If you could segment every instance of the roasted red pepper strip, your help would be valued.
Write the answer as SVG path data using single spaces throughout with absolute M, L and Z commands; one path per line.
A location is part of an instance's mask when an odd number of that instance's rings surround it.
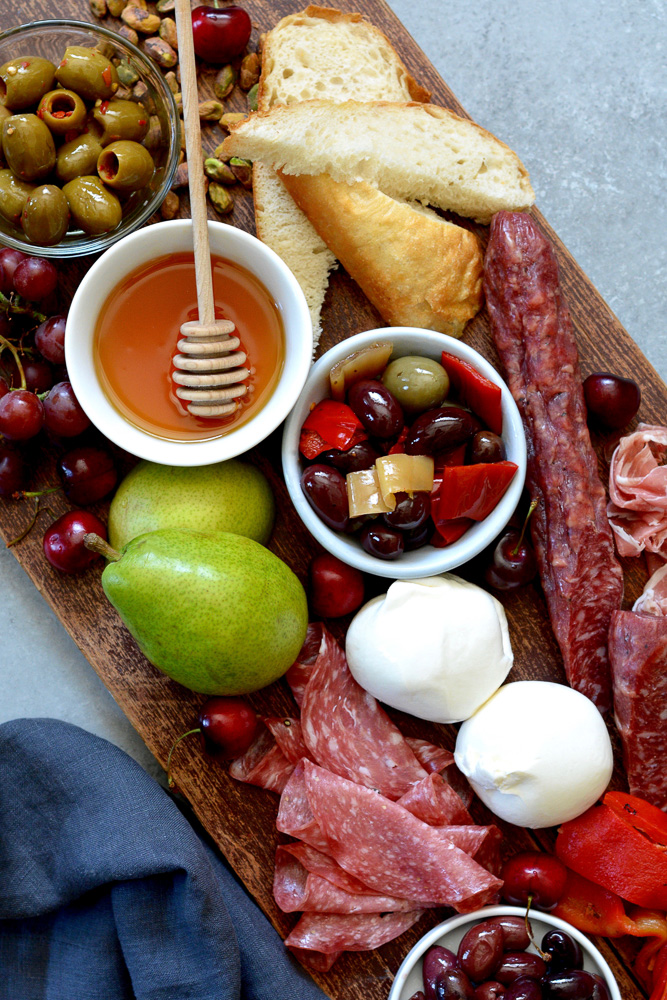
M 652 990 L 650 996 L 650 1000 L 667 1000 L 667 945 L 663 945 L 654 962 L 652 973 Z M 639 964 L 644 950 L 643 948 L 635 964 L 636 968 Z M 637 970 L 639 971 L 641 976 L 641 970 Z
M 474 522 L 467 518 L 453 519 L 455 520 L 441 522 L 436 524 L 436 529 L 430 541 L 431 545 L 437 548 L 442 548 L 455 542 L 463 535 Z
M 489 429 L 498 435 L 502 435 L 502 395 L 500 387 L 482 375 L 470 364 L 443 351 L 441 360 L 456 394 L 462 403 L 467 406 L 486 424 Z
M 361 441 L 366 440 L 368 436 L 361 423 L 350 407 L 343 403 L 327 399 L 319 402 L 308 415 L 302 426 L 300 441 L 300 451 L 307 459 L 313 459 L 326 450 L 333 449 L 346 451 Z
M 667 909 L 667 854 L 662 845 L 654 843 L 632 824 L 628 815 L 618 813 L 608 805 L 602 803 L 594 806 L 577 818 L 562 825 L 556 841 L 556 854 L 568 867 L 635 904 L 663 910 Z
M 613 791 L 605 794 L 602 801 L 627 822 L 647 836 L 651 841 L 667 848 L 667 815 L 659 808 L 636 796 L 617 791 Z
M 483 520 L 495 507 L 507 489 L 518 468 L 514 462 L 501 461 L 494 463 L 483 463 L 467 466 L 443 467 L 442 472 L 442 484 L 439 491 L 440 499 L 435 520 L 437 524 L 442 521 L 447 521 L 465 517 L 477 521 Z

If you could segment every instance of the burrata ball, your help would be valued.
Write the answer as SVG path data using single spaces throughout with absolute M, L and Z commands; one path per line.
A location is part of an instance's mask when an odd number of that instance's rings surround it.
M 377 699 L 392 707 L 422 719 L 442 723 L 458 722 L 469 718 L 503 683 L 512 666 L 513 658 L 506 618 L 502 605 L 486 591 L 451 574 L 442 576 L 392 583 L 387 592 L 364 605 L 354 618 L 347 633 L 346 652 L 350 669 L 357 682 Z
M 590 699 L 569 687 L 556 683 L 537 681 L 521 681 L 504 685 L 460 728 L 455 749 L 455 763 L 467 777 L 477 795 L 495 815 L 513 824 L 536 829 L 554 826 L 575 818 L 596 802 L 608 785 L 613 771 L 613 751 L 606 726 L 598 710 Z

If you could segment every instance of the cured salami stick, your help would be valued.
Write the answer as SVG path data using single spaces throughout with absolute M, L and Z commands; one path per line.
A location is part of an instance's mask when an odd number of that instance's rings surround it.
M 527 488 L 538 504 L 531 520 L 531 531 L 552 625 L 562 653 L 568 682 L 605 712 L 611 707 L 611 687 L 607 637 L 612 612 L 620 607 L 623 590 L 622 570 L 615 556 L 613 540 L 607 518 L 604 489 L 597 473 L 597 459 L 590 442 L 577 352 L 569 312 L 560 289 L 556 257 L 552 247 L 527 214 L 501 212 L 493 217 L 485 262 L 484 288 L 494 339 L 505 370 L 509 387 L 522 415 L 527 438 L 528 454 Z

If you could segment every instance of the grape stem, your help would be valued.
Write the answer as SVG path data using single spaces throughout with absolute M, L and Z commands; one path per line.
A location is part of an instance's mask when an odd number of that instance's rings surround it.
M 26 390 L 27 386 L 25 374 L 19 353 L 15 346 L 3 336 L 0 334 L 0 353 L 5 349 L 9 349 L 14 358 L 20 377 L 21 381 L 20 390 Z
M 177 738 L 171 747 L 168 755 L 166 771 L 167 771 L 167 781 L 169 789 L 174 789 L 176 786 L 170 771 L 172 755 L 177 745 L 188 736 L 198 733 L 201 733 L 201 728 L 197 727 L 190 730 Z
M 529 520 L 537 506 L 538 500 L 532 500 L 527 513 L 519 538 L 515 547 L 511 551 L 511 556 L 516 556 L 522 543 Z
M 5 312 L 16 316 L 27 315 L 34 318 L 39 324 L 46 320 L 46 315 L 41 313 L 27 305 L 23 305 L 14 298 L 9 298 L 0 292 L 0 309 Z

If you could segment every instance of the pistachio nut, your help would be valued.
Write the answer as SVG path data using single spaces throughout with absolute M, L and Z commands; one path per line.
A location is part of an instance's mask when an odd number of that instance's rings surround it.
M 163 220 L 170 220 L 174 219 L 180 208 L 180 197 L 173 191 L 169 191 L 166 196 L 160 210 L 160 214 Z
M 267 35 L 267 32 L 261 32 L 258 37 L 257 46 L 257 52 L 260 58 L 262 57 Z
M 224 143 L 220 143 L 214 151 L 213 156 L 216 159 L 226 163 L 231 159 L 231 155 L 225 152 L 224 147 Z
M 177 166 L 171 185 L 171 189 L 175 190 L 181 187 L 187 186 L 189 181 L 189 172 L 187 163 L 182 163 Z
M 219 123 L 225 129 L 229 130 L 231 126 L 245 120 L 248 116 L 246 114 L 238 112 L 227 112 L 221 116 Z
M 180 86 L 177 79 L 176 75 L 174 71 L 169 71 L 165 74 L 164 78 L 167 85 L 173 94 L 177 94 L 180 90 Z
M 228 97 L 234 87 L 237 77 L 236 71 L 232 65 L 224 65 L 215 77 L 213 88 L 216 98 L 221 101 Z
M 178 47 L 176 24 L 173 18 L 168 17 L 164 17 L 161 21 L 159 29 L 159 37 L 166 41 L 175 51 Z
M 248 107 L 250 111 L 258 111 L 258 92 L 259 84 L 255 83 L 248 92 L 247 99 L 248 103 Z
M 239 183 L 248 190 L 252 189 L 252 162 L 248 160 L 237 157 L 232 157 L 229 161 L 229 166 L 234 175 Z
M 137 32 L 133 29 L 122 23 L 118 30 L 118 34 L 122 37 L 133 44 L 138 45 L 138 36 Z
M 126 87 L 131 87 L 138 81 L 140 74 L 129 59 L 121 60 L 117 67 L 118 78 L 121 84 Z
M 162 133 L 160 121 L 157 116 L 151 116 L 149 120 L 149 129 L 146 135 L 142 141 L 142 143 L 149 151 L 157 149 L 162 144 Z
M 217 101 L 210 100 L 199 103 L 199 117 L 201 121 L 205 121 L 214 122 L 219 121 L 223 111 L 223 107 L 221 103 Z
M 107 5 L 106 0 L 89 0 L 89 4 L 92 14 L 99 18 L 103 18 L 107 16 Z
M 130 0 L 107 0 L 107 5 L 109 13 L 114 17 L 120 17 L 123 10 L 128 4 Z
M 168 42 L 161 38 L 157 37 L 153 37 L 146 40 L 142 46 L 145 52 L 153 58 L 162 69 L 170 69 L 174 67 L 178 60 L 177 54 Z
M 160 24 L 160 18 L 139 6 L 133 1 L 132 5 L 124 8 L 121 14 L 121 19 L 130 27 L 142 34 L 150 35 L 154 34 L 158 31 Z
M 230 167 L 225 163 L 213 157 L 207 157 L 204 162 L 204 170 L 205 174 L 210 180 L 227 185 L 232 185 L 236 183 L 236 177 Z
M 175 0 L 158 0 L 156 7 L 157 12 L 161 14 L 169 13 L 175 11 Z
M 228 214 L 234 209 L 234 203 L 231 195 L 227 188 L 217 183 L 213 182 L 209 184 L 208 195 L 216 211 L 220 214 Z
M 242 59 L 239 77 L 239 84 L 242 89 L 247 91 L 259 81 L 261 67 L 260 58 L 257 53 L 249 53 Z

